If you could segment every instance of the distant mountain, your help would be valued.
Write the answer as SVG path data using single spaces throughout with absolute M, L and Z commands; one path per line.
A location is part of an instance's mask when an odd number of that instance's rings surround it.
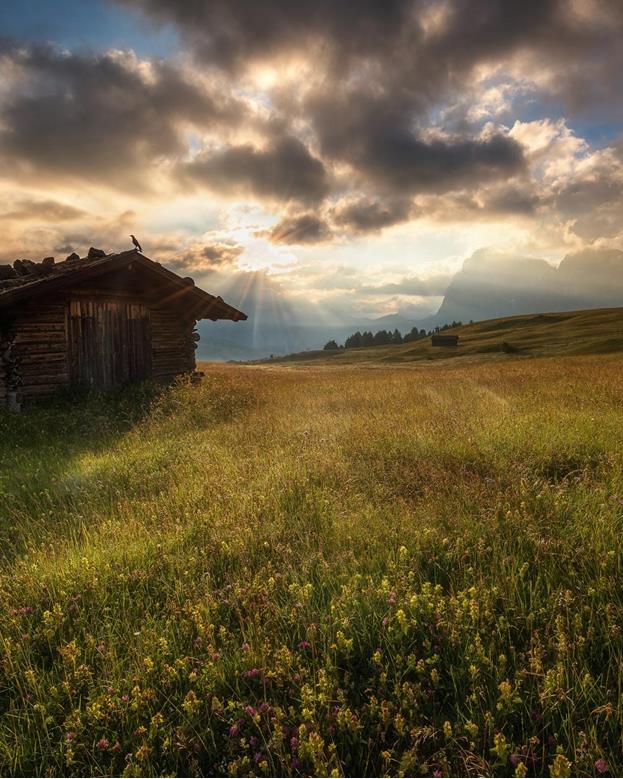
M 543 260 L 521 257 L 512 257 L 487 250 L 480 250 L 465 261 L 462 268 L 454 277 L 434 319 L 436 324 L 458 320 L 465 322 L 528 313 L 594 308 L 623 305 L 623 252 L 616 250 L 589 250 L 567 255 L 556 268 Z
M 566 255 L 557 268 L 544 260 L 505 254 L 482 248 L 466 260 L 451 281 L 441 305 L 435 314 L 419 318 L 409 312 L 399 312 L 377 318 L 340 317 L 340 311 L 329 312 L 330 320 L 326 321 L 326 310 L 320 317 L 318 308 L 309 302 L 298 301 L 296 306 L 291 305 L 263 273 L 246 274 L 243 284 L 226 288 L 218 286 L 224 298 L 249 316 L 246 322 L 203 322 L 199 324 L 200 340 L 197 355 L 199 359 L 249 360 L 321 348 L 328 341 L 334 339 L 342 344 L 347 336 L 357 331 L 399 330 L 404 335 L 414 327 L 428 329 L 454 321 L 468 322 L 524 314 L 623 306 L 623 251 L 592 249 Z

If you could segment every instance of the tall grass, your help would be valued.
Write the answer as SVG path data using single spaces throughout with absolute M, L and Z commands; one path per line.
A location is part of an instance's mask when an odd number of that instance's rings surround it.
M 211 367 L 201 386 L 182 385 L 157 395 L 146 390 L 0 417 L 0 773 L 48 775 L 567 775 L 622 774 L 623 610 L 623 380 L 618 357 L 574 358 L 362 368 Z

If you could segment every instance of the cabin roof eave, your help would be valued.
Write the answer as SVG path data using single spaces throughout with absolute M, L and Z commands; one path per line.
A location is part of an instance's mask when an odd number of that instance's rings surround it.
M 194 319 L 202 319 L 242 321 L 247 319 L 246 315 L 221 299 L 195 286 L 192 279 L 183 278 L 135 250 L 124 252 L 90 260 L 75 260 L 70 263 L 59 263 L 49 274 L 32 278 L 24 277 L 24 282 L 0 289 L 0 309 L 9 309 L 18 304 L 41 296 L 59 291 L 71 284 L 86 281 L 136 263 L 149 272 L 166 281 L 172 291 L 165 298 L 171 296 L 175 301 L 175 293 L 179 291 L 179 297 L 184 299 L 186 313 L 192 312 Z M 166 307 L 166 302 L 160 302 Z

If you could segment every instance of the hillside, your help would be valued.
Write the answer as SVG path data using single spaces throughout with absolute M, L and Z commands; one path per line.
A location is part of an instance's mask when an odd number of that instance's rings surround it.
M 517 316 L 494 319 L 450 329 L 443 333 L 460 335 L 458 348 L 432 347 L 430 338 L 404 344 L 343 350 L 315 350 L 288 355 L 268 362 L 292 362 L 325 361 L 337 364 L 349 364 L 365 362 L 392 363 L 442 359 L 482 355 L 548 356 L 582 354 L 598 354 L 623 351 L 623 308 L 590 310 Z

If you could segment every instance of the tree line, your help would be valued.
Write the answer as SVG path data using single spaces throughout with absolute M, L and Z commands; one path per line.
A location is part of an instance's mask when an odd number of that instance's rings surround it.
M 323 348 L 326 350 L 333 350 L 406 343 L 422 339 L 445 330 L 463 325 L 461 321 L 453 321 L 453 322 L 438 326 L 428 331 L 414 327 L 407 333 L 403 336 L 399 330 L 395 329 L 393 332 L 385 330 L 380 330 L 375 333 L 370 331 L 356 332 L 346 338 L 343 345 L 340 345 L 333 339 L 327 342 Z

